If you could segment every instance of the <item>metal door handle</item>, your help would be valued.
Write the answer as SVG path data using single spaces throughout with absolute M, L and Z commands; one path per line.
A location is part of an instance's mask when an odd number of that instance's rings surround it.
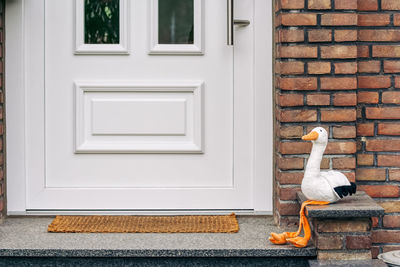
M 235 25 L 242 26 L 247 26 L 251 23 L 250 22 L 249 20 L 235 20 L 234 17 L 234 0 L 227 0 L 227 45 L 230 46 L 234 45 L 234 27 Z

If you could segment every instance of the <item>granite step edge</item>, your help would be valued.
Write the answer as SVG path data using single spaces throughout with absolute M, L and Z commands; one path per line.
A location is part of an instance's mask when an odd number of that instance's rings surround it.
M 136 249 L 131 250 L 127 249 L 25 249 L 17 248 L 19 249 L 6 248 L 0 249 L 0 257 L 311 257 L 315 257 L 317 254 L 315 247 L 310 246 L 310 247 L 300 249 L 296 248 L 278 248 L 280 247 L 261 249 L 175 249 L 144 249 L 142 250 Z
M 384 209 L 375 202 L 372 198 L 362 191 L 358 191 L 355 195 L 344 198 L 335 203 L 320 206 L 316 205 L 307 206 L 307 216 L 317 218 L 337 218 L 366 217 L 373 217 L 380 216 L 384 214 Z M 299 203 L 301 203 L 307 200 L 306 196 L 301 192 L 297 192 L 297 199 Z

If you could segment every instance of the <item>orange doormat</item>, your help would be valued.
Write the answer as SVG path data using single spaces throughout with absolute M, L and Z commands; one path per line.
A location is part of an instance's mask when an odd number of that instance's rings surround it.
M 239 231 L 239 226 L 235 214 L 230 215 L 216 216 L 57 216 L 48 227 L 48 232 L 69 233 L 235 233 Z

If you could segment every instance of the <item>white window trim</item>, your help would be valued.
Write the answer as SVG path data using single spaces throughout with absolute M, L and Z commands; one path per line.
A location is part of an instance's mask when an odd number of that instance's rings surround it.
M 204 0 L 194 0 L 194 44 L 159 44 L 158 39 L 158 0 L 148 0 L 149 28 L 148 32 L 149 36 L 149 54 L 162 55 L 204 55 Z
M 120 0 L 120 44 L 85 44 L 84 39 L 84 0 L 75 0 L 75 54 L 129 54 L 129 5 L 130 7 L 129 0 Z

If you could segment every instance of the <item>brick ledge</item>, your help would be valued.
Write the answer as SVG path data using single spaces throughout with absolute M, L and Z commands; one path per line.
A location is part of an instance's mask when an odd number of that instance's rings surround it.
M 354 195 L 343 199 L 335 203 L 329 205 L 319 206 L 310 206 L 306 207 L 306 213 L 308 217 L 317 218 L 335 218 L 368 217 L 374 217 L 379 216 L 384 214 L 384 209 L 380 206 L 369 196 L 363 191 L 359 191 Z M 302 192 L 297 192 L 297 200 L 301 203 L 307 199 Z

